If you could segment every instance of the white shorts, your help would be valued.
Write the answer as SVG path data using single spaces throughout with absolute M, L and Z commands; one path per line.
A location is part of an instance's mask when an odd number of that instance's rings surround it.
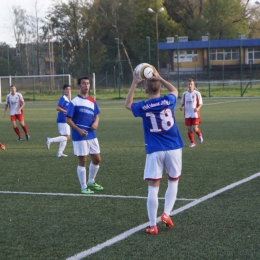
M 146 158 L 146 162 L 144 172 L 144 179 L 147 180 L 158 180 L 162 179 L 163 170 L 165 169 L 170 179 L 179 179 L 181 175 L 182 165 L 182 149 L 175 149 L 177 150 L 160 151 L 149 154 L 147 154 Z
M 98 139 L 96 138 L 90 140 L 74 141 L 73 142 L 74 155 L 79 156 L 86 156 L 89 154 L 98 154 L 100 153 L 100 149 Z
M 58 123 L 58 130 L 60 135 L 65 136 L 70 136 L 70 126 L 66 123 Z

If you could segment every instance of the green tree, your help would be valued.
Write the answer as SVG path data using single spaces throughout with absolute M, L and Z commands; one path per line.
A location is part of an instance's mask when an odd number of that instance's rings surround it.
M 165 5 L 171 17 L 177 22 L 182 24 L 185 33 L 189 38 L 191 40 L 199 40 L 201 36 L 210 33 L 212 39 L 224 39 L 237 38 L 238 34 L 238 31 L 247 36 L 249 35 L 249 29 L 248 25 L 249 23 L 253 24 L 252 18 L 254 17 L 256 7 L 250 5 L 249 0 L 173 0 L 165 0 Z
M 224 0 L 208 0 L 203 11 L 205 22 L 206 20 L 205 29 L 210 33 L 211 39 L 228 39 L 237 38 L 239 30 L 242 34 L 248 35 L 248 28 L 246 18 L 244 15 L 244 10 L 242 4 L 241 6 L 241 1 L 237 0 L 232 0 L 228 1 Z
M 157 68 L 156 57 L 156 52 L 157 48 L 156 39 L 156 13 L 148 13 L 148 8 L 152 8 L 158 15 L 158 42 L 165 42 L 167 37 L 173 37 L 177 34 L 178 35 L 183 35 L 184 31 L 181 25 L 172 20 L 169 16 L 167 10 L 165 10 L 162 12 L 157 12 L 163 5 L 163 0 L 156 1 L 150 0 L 147 1 L 133 0 L 135 8 L 135 13 L 133 17 L 133 28 L 132 39 L 137 39 L 134 40 L 132 46 L 133 52 L 135 56 L 139 57 L 139 62 L 147 62 L 148 60 L 147 51 L 146 36 L 150 37 L 151 47 L 152 64 Z M 165 62 L 167 58 L 165 52 L 162 52 L 159 59 Z

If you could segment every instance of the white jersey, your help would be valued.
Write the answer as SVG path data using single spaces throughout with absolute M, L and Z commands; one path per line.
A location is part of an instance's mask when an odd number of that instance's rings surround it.
M 185 118 L 200 118 L 200 111 L 195 112 L 194 109 L 203 104 L 202 99 L 201 93 L 198 91 L 194 90 L 193 92 L 185 91 L 182 96 L 181 103 L 183 106 L 184 104 L 184 112 Z
M 21 102 L 25 102 L 24 101 L 23 97 L 21 93 L 16 92 L 15 96 L 14 94 L 13 96 L 11 93 L 7 95 L 5 103 L 6 105 L 9 104 L 10 112 L 11 117 L 13 115 L 21 114 L 17 112 L 19 111 L 18 110 L 21 106 Z

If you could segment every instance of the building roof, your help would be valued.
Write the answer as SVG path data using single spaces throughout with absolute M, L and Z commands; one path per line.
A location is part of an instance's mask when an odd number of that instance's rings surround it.
M 240 47 L 240 39 L 235 39 L 231 40 L 210 40 L 208 44 L 208 40 L 204 41 L 193 41 L 179 42 L 179 49 L 204 49 L 209 47 L 210 45 L 210 48 L 225 48 Z M 178 48 L 178 42 L 159 42 L 158 45 L 158 49 L 161 50 L 177 50 Z M 241 47 L 260 47 L 260 39 L 241 39 Z

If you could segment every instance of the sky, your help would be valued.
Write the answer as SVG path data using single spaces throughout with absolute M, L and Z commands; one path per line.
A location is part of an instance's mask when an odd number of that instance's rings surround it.
M 19 6 L 26 10 L 28 15 L 33 15 L 35 11 L 34 7 L 35 3 L 36 0 L 0 0 L 0 42 L 4 42 L 13 47 L 15 46 L 15 41 L 14 36 L 12 30 L 12 24 L 10 20 L 10 18 L 12 11 L 12 6 Z M 40 11 L 39 12 L 39 17 L 44 18 L 46 13 L 48 9 L 52 4 L 53 0 L 37 0 Z M 256 0 L 250 0 L 251 4 L 254 4 Z M 60 0 L 58 1 L 66 2 L 66 0 Z
M 13 35 L 12 25 L 10 17 L 12 16 L 12 7 L 15 6 L 19 6 L 23 9 L 26 9 L 26 13 L 29 15 L 34 15 L 35 11 L 35 2 L 36 0 L 0 0 L 0 42 L 4 42 L 13 47 L 15 46 L 15 39 Z M 48 9 L 52 4 L 53 0 L 37 0 L 38 4 L 39 14 L 38 14 L 40 18 L 44 18 L 46 13 Z M 66 0 L 60 0 L 58 1 L 66 2 Z

